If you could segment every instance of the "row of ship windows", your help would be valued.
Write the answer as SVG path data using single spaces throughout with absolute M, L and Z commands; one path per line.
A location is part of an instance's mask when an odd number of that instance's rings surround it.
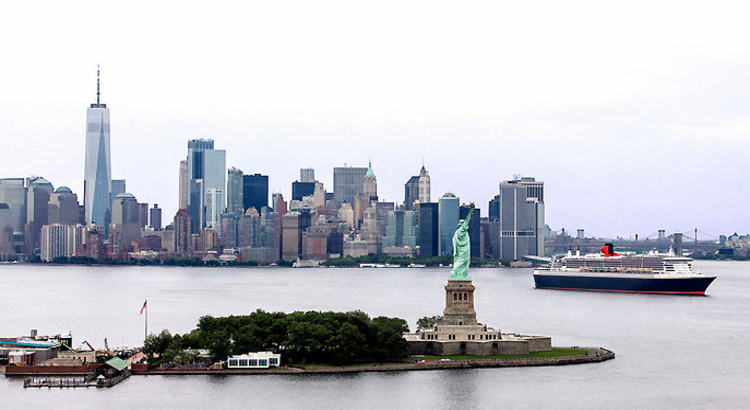
M 498 339 L 496 334 L 483 335 L 480 334 L 479 340 L 494 340 Z M 439 339 L 439 335 L 435 334 L 427 334 L 426 336 L 427 340 L 437 340 Z M 477 340 L 476 335 L 468 335 L 467 338 L 469 340 Z M 448 336 L 448 340 L 456 340 L 456 335 L 446 335 Z

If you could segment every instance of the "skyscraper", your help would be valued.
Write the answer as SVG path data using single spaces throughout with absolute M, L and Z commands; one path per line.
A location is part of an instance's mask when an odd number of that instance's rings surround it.
M 253 175 L 243 175 L 243 205 L 245 210 L 253 208 L 260 214 L 262 208 L 268 206 L 269 188 L 268 175 L 255 174 Z
M 110 126 L 109 111 L 105 104 L 100 102 L 99 72 L 97 68 L 97 101 L 87 109 L 84 188 L 84 215 L 86 224 L 95 224 L 107 231 L 111 216 L 111 172 L 110 149 Z
M 452 239 L 458 225 L 459 217 L 459 199 L 453 193 L 446 193 L 440 199 L 438 203 L 438 230 L 439 234 L 438 251 L 438 255 L 453 255 L 453 250 Z
M 544 209 L 543 182 L 538 182 L 533 178 L 522 178 L 518 180 L 500 182 L 499 207 L 499 237 L 500 258 L 515 261 L 526 255 L 544 256 Z
M 353 203 L 356 195 L 364 193 L 364 178 L 368 171 L 368 168 L 360 167 L 334 167 L 334 201 L 338 207 L 344 202 Z
M 418 226 L 419 240 L 418 244 L 420 247 L 419 255 L 424 257 L 437 256 L 438 254 L 438 203 L 419 202 L 415 208 L 418 216 Z
M 227 212 L 238 218 L 242 216 L 244 212 L 243 199 L 243 173 L 240 169 L 233 167 L 228 170 L 227 189 Z
M 4 203 L 9 206 L 11 213 L 11 221 L 13 233 L 13 248 L 16 253 L 21 253 L 23 245 L 26 220 L 26 188 L 24 178 L 5 178 L 0 180 L 0 203 Z
M 187 201 L 187 209 L 190 216 L 192 233 L 200 233 L 201 229 L 207 226 L 208 217 L 205 212 L 206 208 L 206 193 L 208 188 L 214 188 L 222 192 L 221 203 L 216 205 L 213 209 L 218 215 L 210 218 L 214 221 L 220 221 L 220 216 L 224 211 L 224 198 L 223 193 L 225 189 L 226 173 L 226 152 L 222 150 L 214 150 L 214 140 L 195 139 L 188 142 L 187 172 L 187 186 L 188 190 Z

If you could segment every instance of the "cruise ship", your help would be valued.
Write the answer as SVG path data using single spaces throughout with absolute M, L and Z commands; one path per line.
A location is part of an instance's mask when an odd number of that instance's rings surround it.
M 533 274 L 536 288 L 545 289 L 576 290 L 611 292 L 689 295 L 704 295 L 707 288 L 717 278 L 693 270 L 692 258 L 676 255 L 671 250 L 667 253 L 655 253 L 639 254 L 629 253 L 621 255 L 615 252 L 612 244 L 607 243 L 602 249 L 601 253 L 581 255 L 580 250 L 575 253 L 570 252 L 561 258 L 553 258 L 548 266 L 535 269 Z

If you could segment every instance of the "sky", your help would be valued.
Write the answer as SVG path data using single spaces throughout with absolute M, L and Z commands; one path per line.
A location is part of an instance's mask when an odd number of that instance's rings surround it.
M 0 25 L 2 60 L 0 70 L 0 177 L 43 176 L 56 186 L 69 186 L 82 200 L 86 109 L 96 98 L 96 68 L 101 66 L 101 100 L 110 108 L 112 172 L 140 202 L 158 203 L 169 221 L 177 210 L 179 161 L 186 157 L 188 139 L 214 139 L 216 148 L 227 150 L 227 166 L 270 176 L 270 189 L 289 198 L 300 168 L 314 167 L 317 178 L 332 192 L 334 166 L 373 166 L 381 199 L 403 203 L 405 182 L 424 165 L 431 175 L 433 201 L 450 191 L 466 203 L 474 201 L 486 217 L 488 201 L 498 193 L 498 183 L 521 174 L 545 182 L 546 223 L 554 230 L 584 229 L 588 237 L 655 237 L 658 230 L 692 232 L 698 228 L 701 239 L 749 231 L 747 160 L 750 149 L 750 41 L 750 26 L 738 2 L 615 1 L 521 2 L 302 1 L 270 2 L 161 2 L 41 1 L 4 4 Z

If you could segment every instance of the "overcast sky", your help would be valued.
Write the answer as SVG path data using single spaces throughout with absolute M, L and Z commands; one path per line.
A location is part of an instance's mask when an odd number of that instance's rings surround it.
M 221 3 L 129 1 L 116 6 L 101 2 L 15 2 L 4 5 L 0 25 L 2 58 L 0 66 L 0 177 L 43 176 L 57 186 L 68 185 L 82 200 L 86 109 L 96 98 L 96 65 L 101 64 L 102 100 L 110 108 L 113 179 L 127 179 L 127 188 L 142 202 L 159 203 L 169 221 L 177 209 L 179 161 L 186 157 L 188 139 L 209 138 L 227 152 L 227 165 L 270 176 L 270 188 L 288 198 L 301 167 L 312 167 L 330 192 L 333 166 L 365 166 L 371 158 L 382 200 L 403 202 L 404 183 L 419 171 L 423 160 L 432 180 L 433 201 L 449 190 L 466 202 L 475 201 L 486 217 L 488 201 L 498 193 L 498 183 L 519 174 L 545 181 L 546 222 L 555 230 L 582 228 L 594 236 L 654 236 L 658 229 L 691 233 L 695 228 L 713 235 L 749 232 L 748 197 L 750 34 L 746 11 L 718 1 L 699 7 L 683 2 L 452 2 L 329 1 Z

